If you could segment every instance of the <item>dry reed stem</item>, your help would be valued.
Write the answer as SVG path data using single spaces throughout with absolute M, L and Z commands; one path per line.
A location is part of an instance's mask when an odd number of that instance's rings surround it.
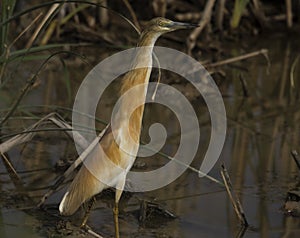
M 133 9 L 128 0 L 123 0 L 123 2 L 126 6 L 130 13 L 130 15 L 131 15 L 135 26 L 140 30 L 141 28 L 138 21 L 135 13 Z
M 286 20 L 288 28 L 291 28 L 293 24 L 293 19 L 292 21 L 293 16 L 292 9 L 292 2 L 291 0 L 287 0 L 285 1 L 286 5 Z
M 85 228 L 85 231 L 89 234 L 97 238 L 105 238 L 99 234 L 95 232 L 90 228 Z
M 180 21 L 190 21 L 197 20 L 201 18 L 201 13 L 197 12 L 188 12 L 186 13 L 179 13 L 175 14 L 175 19 L 179 20 Z
M 58 20 L 54 19 L 56 20 L 54 20 L 50 23 L 41 40 L 40 41 L 40 45 L 47 45 L 47 44 L 52 36 L 59 23 L 58 24 Z
M 226 168 L 224 164 L 222 164 L 221 169 L 221 173 L 227 192 L 229 197 L 232 203 L 234 209 L 241 223 L 244 227 L 248 227 L 248 223 L 246 218 L 241 204 L 238 197 L 235 194 L 232 188 L 232 186 L 230 178 Z
M 15 38 L 9 46 L 8 49 L 10 52 L 10 49 L 22 35 L 28 31 L 32 26 L 43 14 L 41 13 L 39 13 L 38 16 L 36 16 L 24 30 Z
M 45 24 L 47 21 L 51 16 L 58 8 L 61 5 L 58 3 L 54 4 L 53 4 L 45 16 L 42 21 L 37 28 L 27 43 L 25 47 L 26 49 L 30 48 L 37 37 Z
M 105 8 L 99 8 L 99 22 L 100 22 L 102 26 L 106 28 L 108 26 L 109 20 L 108 10 L 106 8 L 108 7 L 107 4 L 107 0 L 102 0 L 101 4 L 105 7 Z
M 254 15 L 262 27 L 265 27 L 267 24 L 268 19 L 267 18 L 265 15 L 264 10 L 263 3 L 259 0 L 253 0 L 253 6 L 251 3 L 251 9 Z
M 25 34 L 30 28 L 42 15 L 42 13 L 41 13 L 36 17 L 35 17 L 29 25 L 14 39 L 6 48 L 4 56 L 5 60 L 3 64 L 2 65 L 0 73 L 0 81 L 1 83 L 4 73 L 4 72 L 6 68 L 7 63 L 8 63 L 7 59 L 9 58 L 10 51 L 12 46 L 21 38 L 21 36 Z
M 206 174 L 199 170 L 189 165 L 184 163 L 179 160 L 175 159 L 172 157 L 162 152 L 157 152 L 157 154 L 169 159 L 170 160 L 171 160 L 181 165 L 186 167 L 186 169 L 188 169 L 192 171 L 197 173 L 197 174 L 206 178 L 222 186 L 224 186 L 224 184 L 220 181 L 213 177 L 207 174 Z M 151 150 L 150 147 L 149 149 Z
M 294 88 L 295 88 L 295 83 L 294 74 L 296 66 L 298 63 L 300 56 L 300 55 L 298 55 L 293 62 L 290 70 L 290 79 L 291 87 Z
M 296 150 L 292 150 L 291 153 L 292 156 L 300 172 L 300 158 L 297 151 Z
M 27 132 L 29 133 L 25 133 L 19 134 L 15 136 L 0 144 L 0 153 L 4 153 L 8 151 L 12 148 L 20 144 L 27 142 L 34 136 L 35 132 L 28 132 L 40 126 L 40 124 L 47 120 L 54 115 L 56 114 L 52 113 L 44 117 L 34 124 L 22 132 Z
M 243 75 L 240 74 L 239 78 L 241 83 L 243 94 L 244 97 L 249 97 L 248 87 L 247 86 L 247 82 L 243 76 Z
M 216 15 L 216 23 L 217 27 L 219 30 L 223 30 L 223 22 L 225 10 L 225 6 L 226 0 L 220 0 L 217 2 Z
M 37 132 L 33 130 L 41 126 L 44 122 L 49 121 L 56 125 L 57 126 L 63 129 L 72 129 L 72 127 L 67 123 L 56 113 L 50 113 L 31 126 L 26 129 L 21 133 L 15 136 L 0 144 L 0 153 L 4 153 L 8 151 L 12 148 L 20 144 L 22 144 L 28 142 Z M 79 132 L 71 131 L 64 131 L 71 137 L 75 137 L 77 142 L 80 147 L 85 148 L 87 147 L 87 143 L 84 138 Z
M 196 44 L 196 41 L 198 37 L 202 31 L 205 27 L 210 21 L 212 13 L 212 10 L 216 0 L 209 0 L 206 4 L 203 13 L 202 17 L 198 24 L 199 24 L 199 27 L 195 28 L 190 34 L 188 38 L 188 52 L 190 56 L 191 54 L 191 53 Z
M 248 228 L 244 226 L 242 227 L 241 227 L 238 233 L 235 237 L 236 238 L 240 238 L 244 237 L 244 235 L 247 229 Z
M 157 81 L 154 92 L 153 93 L 151 99 L 154 101 L 157 91 L 158 87 L 160 83 L 161 77 L 161 69 L 159 60 L 156 55 L 155 52 L 153 55 L 156 62 L 157 62 L 158 66 L 157 69 L 158 67 L 158 76 Z
M 2 160 L 12 181 L 16 188 L 20 190 L 24 190 L 23 182 L 22 181 L 17 172 L 12 164 L 10 160 L 4 153 L 0 152 L 0 154 L 2 158 Z
M 167 0 L 153 0 L 152 3 L 153 10 L 155 15 L 158 16 L 165 17 L 167 9 L 167 4 L 168 6 Z
M 265 56 L 269 65 L 268 50 L 266 49 L 262 49 L 257 51 L 249 53 L 235 57 L 234 57 L 224 60 L 213 63 L 205 64 L 204 66 L 209 68 L 211 67 L 215 67 L 224 65 L 232 63 L 239 61 L 240 61 L 253 57 L 263 54 L 261 55 Z

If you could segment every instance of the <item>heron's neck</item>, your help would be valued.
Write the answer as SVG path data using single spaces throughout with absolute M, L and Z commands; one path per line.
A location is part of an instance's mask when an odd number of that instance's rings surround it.
M 137 45 L 137 51 L 134 60 L 133 59 L 132 69 L 147 68 L 151 73 L 152 65 L 152 54 L 154 45 L 160 34 L 159 33 L 145 32 L 140 36 L 140 37 L 139 41 Z M 148 75 L 149 77 L 145 78 L 145 82 L 148 82 L 150 76 L 150 74 Z M 136 82 L 139 83 L 141 82 Z
M 156 41 L 160 35 L 160 33 L 147 32 L 143 32 L 140 37 L 139 41 L 137 45 L 137 47 L 141 47 L 148 46 L 153 47 Z
M 132 65 L 132 69 L 125 75 L 123 79 L 121 92 L 121 96 L 129 90 L 131 89 L 134 93 L 127 96 L 123 97 L 121 102 L 121 106 L 118 112 L 118 119 L 121 121 L 126 121 L 125 118 L 130 118 L 130 122 L 129 129 L 132 137 L 138 142 L 139 140 L 141 126 L 144 109 L 144 106 L 147 92 L 148 84 L 152 68 L 152 55 L 153 47 L 159 35 L 147 33 L 142 35 L 139 41 L 137 51 Z M 141 105 L 133 112 L 127 109 L 133 106 L 131 105 Z M 128 125 L 120 123 L 121 127 L 123 126 L 128 128 Z M 140 85 L 136 91 L 135 85 L 137 86 Z
M 127 90 L 139 84 L 146 84 L 144 90 L 140 92 L 140 96 L 141 95 L 145 96 L 147 92 L 147 84 L 148 84 L 152 68 L 152 54 L 154 45 L 160 34 L 157 33 L 155 34 L 151 32 L 147 32 L 142 34 L 138 43 L 135 57 L 132 64 L 132 70 L 125 75 L 122 88 L 121 93 L 123 93 Z

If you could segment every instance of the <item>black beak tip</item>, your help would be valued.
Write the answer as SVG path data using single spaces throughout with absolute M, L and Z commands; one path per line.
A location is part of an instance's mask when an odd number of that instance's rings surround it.
M 190 23 L 191 27 L 196 28 L 196 27 L 200 27 L 200 24 L 196 24 L 192 23 L 191 24 Z
M 188 24 L 187 28 L 191 29 L 192 28 L 196 28 L 201 26 L 198 24 L 191 23 L 189 24 Z
M 181 29 L 188 29 L 195 28 L 201 26 L 198 24 L 190 23 L 174 22 L 173 25 L 174 28 Z

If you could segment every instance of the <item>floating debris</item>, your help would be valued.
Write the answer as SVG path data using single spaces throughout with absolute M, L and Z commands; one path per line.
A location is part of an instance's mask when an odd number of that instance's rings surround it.
M 285 209 L 286 214 L 293 216 L 299 217 L 300 215 L 300 191 L 296 190 L 290 190 L 292 191 L 288 191 L 285 204 L 284 207 L 284 211 Z
M 164 208 L 159 204 L 152 202 L 144 200 L 142 200 L 140 205 L 140 209 L 139 220 L 142 225 L 147 226 L 153 226 L 153 224 L 158 224 L 158 220 L 162 222 L 167 221 L 178 218 L 175 214 Z

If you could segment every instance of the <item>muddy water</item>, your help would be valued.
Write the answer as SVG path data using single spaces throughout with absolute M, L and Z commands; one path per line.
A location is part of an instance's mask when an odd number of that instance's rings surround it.
M 245 43 L 223 45 L 229 50 L 225 53 L 235 56 L 265 48 L 269 50 L 269 63 L 264 57 L 260 56 L 220 68 L 223 76 L 217 73 L 213 75 L 223 96 L 226 109 L 228 124 L 226 140 L 221 156 L 209 175 L 221 180 L 220 165 L 225 163 L 230 174 L 234 189 L 240 199 L 250 226 L 242 237 L 300 237 L 300 225 L 299 218 L 285 215 L 282 209 L 287 191 L 296 187 L 300 179 L 299 172 L 289 153 L 294 149 L 300 151 L 299 62 L 293 70 L 292 66 L 300 51 L 299 40 L 278 35 L 249 41 Z M 195 172 L 187 170 L 177 180 L 165 187 L 151 192 L 128 194 L 122 198 L 120 219 L 121 237 L 238 237 L 241 227 L 227 195 L 223 187 L 205 178 L 199 178 Z M 62 195 L 63 189 L 50 197 L 46 205 L 46 211 L 35 210 L 34 206 L 46 189 L 64 169 L 55 169 L 58 159 L 71 160 L 77 156 L 71 141 L 60 132 L 41 132 L 27 145 L 10 150 L 8 155 L 23 181 L 23 185 L 14 184 L 2 163 L 0 167 L 1 204 L 0 229 L 0 237 L 43 237 L 48 236 L 63 237 L 69 234 L 76 238 L 72 224 L 79 224 L 81 212 L 70 218 L 62 218 L 58 216 L 57 205 Z M 44 114 L 53 111 L 52 105 L 70 108 L 81 81 L 92 67 L 88 65 L 74 63 L 74 59 L 65 58 L 68 66 L 64 69 L 58 61 L 54 61 L 44 70 L 35 86 L 24 100 L 17 114 L 4 128 L 3 133 L 19 131 L 33 123 L 32 115 Z M 168 130 L 168 139 L 161 151 L 172 156 L 177 151 L 180 133 L 179 125 L 171 111 L 159 105 L 148 105 L 145 112 L 142 140 L 148 141 L 147 129 L 152 122 L 162 122 Z M 88 224 L 97 232 L 106 237 L 113 237 L 113 227 L 112 210 L 113 196 L 109 194 L 99 198 L 96 207 L 92 212 Z M 207 147 L 211 133 L 209 114 L 202 98 L 199 95 L 190 100 L 198 115 L 201 132 L 199 151 L 192 164 L 193 168 L 199 168 Z M 17 64 L 10 74 L 11 80 L 0 92 L 2 109 L 6 108 L 20 86 L 35 69 L 37 62 L 25 62 L 24 65 Z M 141 200 L 152 201 L 176 215 L 176 219 L 165 218 L 161 215 L 151 218 L 143 225 L 138 220 L 139 205 Z M 97 116 L 105 121 L 109 120 L 118 87 L 117 83 L 110 87 L 99 104 Z M 166 164 L 169 160 L 159 155 L 155 155 L 150 158 L 139 158 L 134 169 L 140 171 L 152 170 Z M 108 54 L 100 50 L 95 55 L 89 48 L 77 50 L 87 55 L 89 61 L 94 64 Z M 172 83 L 186 94 L 193 95 L 193 91 L 185 92 L 188 87 L 178 86 L 175 79 Z M 70 117 L 70 113 L 64 109 L 55 107 L 59 113 Z M 19 194 L 27 194 L 29 198 Z M 98 127 L 104 128 L 99 122 Z

